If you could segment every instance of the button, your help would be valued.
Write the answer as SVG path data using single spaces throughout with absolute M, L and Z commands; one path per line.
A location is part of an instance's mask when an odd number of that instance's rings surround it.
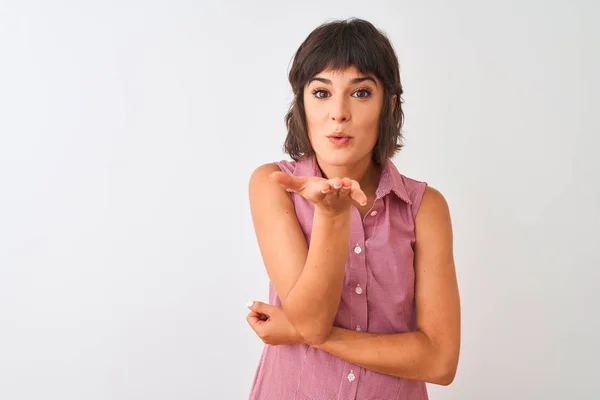
M 354 249 L 354 251 L 356 254 L 360 254 L 362 250 L 360 246 L 359 247 L 358 243 Z
M 362 295 L 363 289 L 359 286 L 361 285 L 357 285 L 356 289 L 355 287 L 355 292 L 360 295 L 361 293 Z
M 377 211 L 373 211 L 369 214 L 372 216 L 376 216 L 377 215 Z
M 357 325 L 355 329 L 355 330 L 360 332 L 361 331 L 363 330 L 361 329 L 360 325 Z
M 355 374 L 354 376 L 352 369 L 350 373 L 349 373 L 347 377 L 350 382 L 353 382 L 351 381 L 355 380 Z

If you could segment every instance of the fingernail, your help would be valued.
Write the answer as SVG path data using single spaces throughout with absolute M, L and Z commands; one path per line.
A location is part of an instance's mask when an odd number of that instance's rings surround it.
M 334 185 L 333 188 L 335 189 L 339 189 L 343 186 L 341 185 Z
M 253 304 L 255 302 L 251 301 L 247 301 L 246 303 L 246 307 L 250 308 Z

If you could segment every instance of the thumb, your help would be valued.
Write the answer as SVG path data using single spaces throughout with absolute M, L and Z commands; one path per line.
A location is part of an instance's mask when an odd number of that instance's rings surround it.
M 293 176 L 281 171 L 277 171 L 270 174 L 270 179 L 275 182 L 286 188 L 296 192 L 301 191 L 305 185 L 305 180 L 300 177 Z
M 263 302 L 257 301 L 250 301 L 246 304 L 249 309 L 258 313 L 263 314 L 270 315 L 272 310 L 274 306 L 271 305 Z

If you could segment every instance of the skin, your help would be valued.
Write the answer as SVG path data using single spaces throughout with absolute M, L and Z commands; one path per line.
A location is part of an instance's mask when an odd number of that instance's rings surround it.
M 298 321 L 285 312 L 288 291 L 283 291 L 284 308 L 257 301 L 247 305 L 251 310 L 246 319 L 259 338 L 266 344 L 273 345 L 304 343 L 371 370 L 403 378 L 419 380 L 447 386 L 454 380 L 458 362 L 460 343 L 460 302 L 453 255 L 453 238 L 449 208 L 443 195 L 433 187 L 427 186 L 415 220 L 415 293 L 417 328 L 415 332 L 388 334 L 375 334 L 350 330 L 332 326 L 322 340 L 308 340 L 298 327 Z M 363 216 L 372 206 L 381 171 L 371 162 L 371 153 L 377 137 L 379 116 L 383 102 L 383 91 L 380 82 L 374 77 L 369 81 L 352 66 L 340 72 L 322 71 L 305 88 L 305 105 L 309 137 L 317 156 L 324 178 L 291 177 L 268 166 L 261 171 L 284 188 L 289 188 L 316 202 L 316 212 L 325 212 L 332 224 L 346 219 L 351 206 L 357 207 Z M 340 148 L 332 145 L 326 135 L 334 131 L 343 131 L 352 136 L 347 146 Z M 255 183 L 255 192 L 266 193 L 265 186 Z M 251 198 L 261 196 L 253 193 L 251 180 Z M 334 189 L 345 182 L 347 188 Z M 360 91 L 366 87 L 372 94 Z M 338 303 L 331 302 L 331 307 Z
M 367 194 L 368 199 L 366 207 L 354 204 L 364 214 L 372 205 L 379 180 L 380 170 L 372 161 L 371 155 L 377 139 L 381 109 L 383 104 L 383 87 L 379 79 L 372 75 L 361 75 L 354 66 L 341 71 L 326 70 L 315 76 L 304 88 L 304 100 L 309 140 L 316 154 L 317 161 L 325 177 L 348 177 L 358 182 L 363 191 Z M 336 148 L 327 137 L 332 132 L 341 131 L 350 136 L 350 140 L 343 148 Z

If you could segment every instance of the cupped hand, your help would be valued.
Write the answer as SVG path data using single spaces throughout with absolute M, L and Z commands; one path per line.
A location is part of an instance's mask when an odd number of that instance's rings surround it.
M 283 187 L 292 191 L 312 202 L 318 207 L 323 210 L 334 213 L 339 213 L 347 209 L 351 206 L 353 200 L 359 204 L 364 206 L 367 202 L 367 197 L 360 187 L 358 182 L 347 177 L 341 178 L 337 177 L 329 179 L 311 176 L 293 176 L 281 171 L 277 171 L 270 174 L 270 179 L 278 183 Z

